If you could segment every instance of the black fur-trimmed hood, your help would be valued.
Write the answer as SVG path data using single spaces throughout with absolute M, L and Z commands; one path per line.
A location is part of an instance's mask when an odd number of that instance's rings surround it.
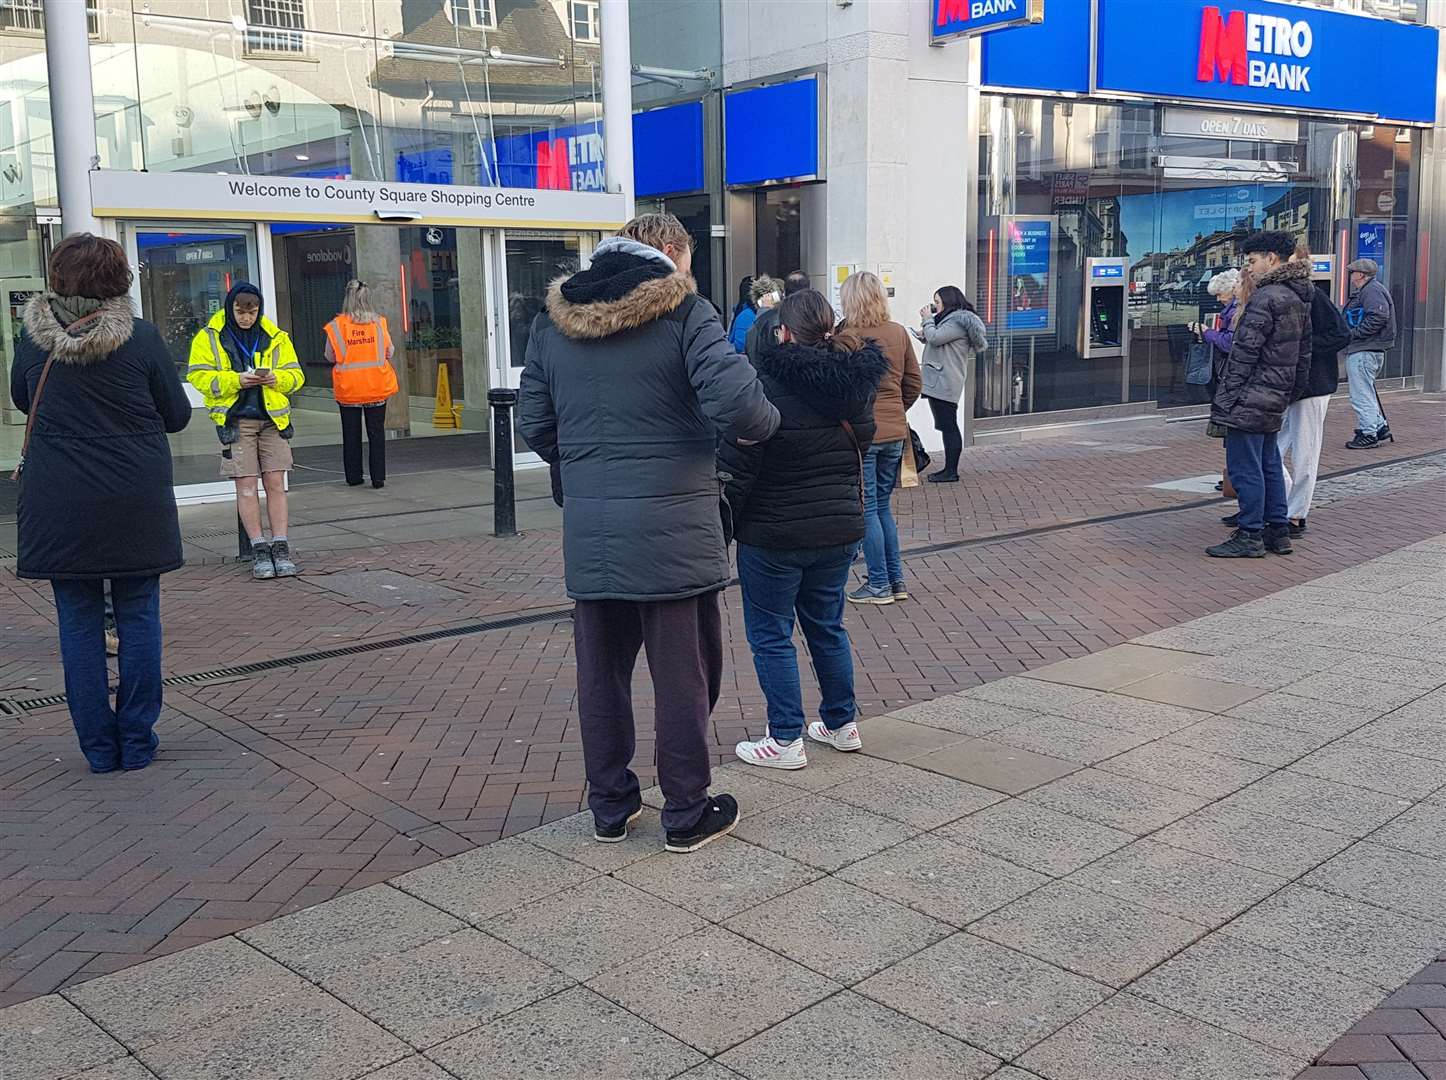
M 760 351 L 756 364 L 761 375 L 778 382 L 809 400 L 837 404 L 866 400 L 877 391 L 878 384 L 889 367 L 887 358 L 875 342 L 868 340 L 858 351 L 842 352 L 818 346 L 803 345 L 797 342 L 769 343 Z
M 91 364 L 104 358 L 129 341 L 134 331 L 134 314 L 129 296 L 116 297 L 103 302 L 94 319 L 90 319 L 74 333 L 60 322 L 51 306 L 48 292 L 34 295 L 27 303 L 22 317 L 25 331 L 38 348 L 62 363 L 77 365 Z
M 1255 282 L 1256 288 L 1261 288 L 1274 284 L 1284 285 L 1292 290 L 1299 297 L 1309 303 L 1312 286 L 1310 282 L 1311 267 L 1308 263 L 1291 260 L 1282 263 L 1275 268 L 1259 276 Z
M 697 287 L 692 276 L 679 272 L 672 260 L 658 250 L 624 237 L 610 237 L 597 246 L 589 268 L 551 283 L 546 298 L 547 313 L 562 334 L 574 339 L 600 339 L 653 322 L 678 308 Z

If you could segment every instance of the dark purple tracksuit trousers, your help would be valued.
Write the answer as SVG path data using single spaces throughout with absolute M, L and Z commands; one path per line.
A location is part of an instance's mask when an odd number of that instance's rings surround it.
M 589 805 L 600 827 L 619 825 L 637 805 L 641 785 L 629 766 L 636 748 L 631 689 L 633 672 L 640 649 L 645 648 L 655 694 L 655 745 L 659 782 L 665 798 L 662 820 L 665 830 L 686 831 L 699 821 L 705 807 L 712 773 L 708 722 L 720 692 L 722 672 L 722 631 L 718 592 L 681 600 L 652 602 L 601 600 L 576 602 L 574 620 L 580 724 L 589 789 Z

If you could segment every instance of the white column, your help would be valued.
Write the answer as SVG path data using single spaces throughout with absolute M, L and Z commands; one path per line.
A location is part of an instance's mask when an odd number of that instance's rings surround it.
M 626 217 L 631 218 L 635 212 L 632 128 L 632 70 L 628 0 L 601 0 L 600 10 L 603 75 L 603 107 L 606 175 L 609 191 L 623 193 L 626 197 Z
M 57 186 L 64 234 L 83 232 L 100 233 L 100 226 L 93 214 L 89 175 L 97 150 L 86 6 L 81 0 L 44 0 L 45 37 Z

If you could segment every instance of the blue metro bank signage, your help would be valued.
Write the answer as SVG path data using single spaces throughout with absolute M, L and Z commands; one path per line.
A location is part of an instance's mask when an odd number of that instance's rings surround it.
M 1044 19 L 1044 0 L 931 0 L 931 44 L 940 44 L 955 38 L 1016 25 L 1038 23 Z

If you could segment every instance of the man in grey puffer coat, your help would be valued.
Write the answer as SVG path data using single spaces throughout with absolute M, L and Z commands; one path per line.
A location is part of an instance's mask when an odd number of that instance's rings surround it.
M 689 234 L 672 214 L 641 215 L 595 250 L 590 268 L 553 284 L 530 336 L 521 384 L 519 430 L 531 449 L 560 469 L 567 591 L 574 600 L 580 724 L 596 839 L 620 842 L 642 808 L 639 780 L 629 767 L 636 746 L 630 689 L 638 651 L 645 646 L 656 697 L 656 753 L 668 851 L 690 851 L 732 830 L 739 812 L 731 795 L 708 796 L 711 777 L 708 723 L 722 680 L 722 635 L 718 593 L 732 579 L 720 511 L 716 450 L 718 437 L 749 443 L 771 438 L 780 416 L 766 397 L 751 364 L 734 352 L 712 307 L 695 296 Z

